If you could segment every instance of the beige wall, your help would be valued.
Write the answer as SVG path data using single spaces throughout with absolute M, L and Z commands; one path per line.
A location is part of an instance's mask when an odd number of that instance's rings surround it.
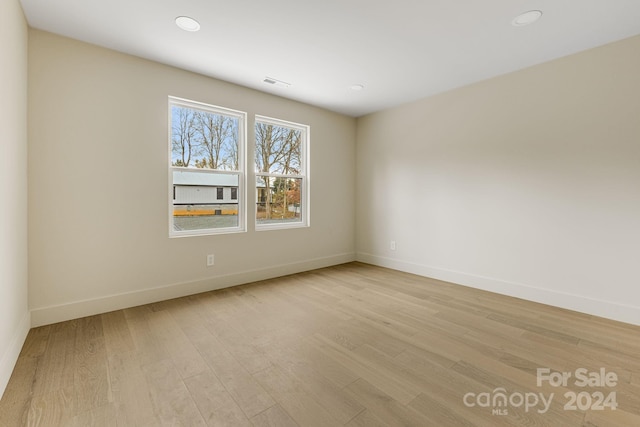
M 637 267 L 640 244 L 640 37 L 636 37 L 358 119 L 357 152 L 357 249 L 358 259 L 446 280 L 640 324 L 640 290 Z M 389 250 L 392 239 L 397 243 L 396 251 Z
M 34 326 L 65 319 L 353 260 L 355 255 L 355 119 L 141 59 L 32 29 L 29 40 L 29 228 L 29 298 Z M 250 209 L 248 233 L 168 239 L 168 174 L 167 97 L 171 95 L 248 112 L 249 142 L 253 135 L 253 118 L 255 114 L 311 125 L 311 228 L 254 232 L 253 213 Z M 215 253 L 216 266 L 206 268 L 206 254 Z M 247 200 L 255 200 L 252 187 Z
M 0 4 L 0 95 L 0 195 L 1 204 L 0 213 L 0 397 L 4 391 L 30 324 L 27 300 L 27 126 L 27 48 L 28 39 L 27 26 L 18 0 L 2 0 Z

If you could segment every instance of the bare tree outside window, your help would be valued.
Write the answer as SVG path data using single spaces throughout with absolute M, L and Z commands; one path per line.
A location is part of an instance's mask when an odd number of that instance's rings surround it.
M 273 224 L 302 223 L 304 218 L 303 213 L 305 196 L 304 191 L 306 177 L 304 152 L 308 132 L 305 126 L 284 123 L 264 118 L 256 119 L 255 128 L 255 156 L 257 205 L 256 212 L 257 224 Z
M 174 107 L 172 111 L 171 143 L 172 145 L 172 164 L 175 166 L 189 167 L 192 156 L 196 154 L 199 149 L 199 142 L 196 136 L 196 129 L 194 121 L 194 111 L 186 108 Z
M 195 115 L 195 131 L 200 143 L 201 151 L 201 167 L 207 167 L 211 169 L 222 170 L 235 170 L 238 164 L 237 157 L 237 119 L 227 116 L 214 114 L 207 112 L 197 112 Z
M 239 137 L 238 118 L 174 105 L 172 109 L 172 166 L 191 167 L 219 170 L 238 170 L 238 145 Z

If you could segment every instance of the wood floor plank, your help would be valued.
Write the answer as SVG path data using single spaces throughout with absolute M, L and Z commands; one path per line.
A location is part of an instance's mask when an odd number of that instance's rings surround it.
M 36 396 L 46 395 L 60 389 L 67 388 L 73 388 L 74 384 L 74 379 L 75 357 L 74 350 L 77 321 L 71 321 L 53 325 L 44 354 L 39 361 L 33 388 L 33 395 Z
M 239 364 L 231 354 L 222 347 L 211 342 L 202 342 L 197 344 L 199 350 L 208 365 L 249 419 L 276 404 L 276 402 L 252 376 Z
M 152 329 L 147 319 L 147 310 L 142 313 L 138 313 L 134 316 L 125 314 L 130 332 L 133 339 L 136 354 L 139 359 L 138 362 L 140 366 L 151 364 L 170 358 L 170 356 L 152 332 Z
M 107 354 L 108 396 L 108 401 L 114 403 L 125 402 L 128 398 L 122 394 L 124 389 L 123 383 L 128 382 L 131 378 L 142 374 L 140 367 L 140 359 L 137 352 L 134 350 L 133 337 L 129 345 L 122 345 L 121 335 L 125 333 L 118 330 L 123 329 L 128 330 L 127 322 L 115 324 L 107 317 L 103 317 L 103 323 L 105 334 L 105 347 Z
M 640 361 L 635 356 L 640 353 L 640 352 L 627 351 L 618 349 L 614 349 L 607 345 L 594 341 L 581 340 L 578 345 L 579 349 L 584 350 L 588 350 L 586 353 L 592 357 L 590 358 L 599 360 L 604 363 L 629 369 L 633 371 L 640 371 Z M 578 355 L 583 352 L 577 352 Z
M 326 354 L 318 350 L 314 345 L 303 342 L 299 342 L 295 347 L 291 347 L 290 351 L 295 353 L 296 363 L 307 364 L 312 367 L 324 377 L 341 389 L 345 387 L 358 379 L 359 375 Z
M 78 320 L 75 338 L 74 386 L 77 404 L 76 411 L 80 414 L 107 405 L 109 384 L 108 380 L 107 363 L 103 328 L 100 316 L 92 316 Z
M 41 357 L 44 353 L 47 347 L 47 345 L 52 329 L 51 325 L 49 325 L 30 329 L 20 354 L 21 357 L 28 357 L 32 358 L 37 357 Z
M 443 320 L 451 324 L 459 326 L 469 331 L 490 332 L 492 336 L 496 336 L 508 340 L 518 339 L 523 333 L 523 330 L 517 327 L 500 322 L 494 321 L 487 316 L 481 315 L 477 315 L 459 311 L 460 310 L 443 309 L 431 317 L 430 320 L 437 319 Z M 449 325 L 445 329 L 450 330 Z
M 562 354 L 566 361 L 566 364 L 574 369 L 578 367 L 596 368 L 605 367 L 614 370 L 621 367 L 623 371 L 640 372 L 640 358 L 617 353 L 595 343 L 581 341 L 577 346 L 567 343 L 559 343 L 558 341 L 545 336 L 529 332 L 523 334 L 522 340 L 533 343 L 544 349 L 555 354 Z
M 627 427 L 640 425 L 640 416 L 635 413 L 633 414 L 620 410 L 601 412 L 590 411 L 585 414 L 583 426 L 594 427 Z
M 640 352 L 640 342 L 630 341 L 628 339 L 630 330 L 628 325 L 619 322 L 607 321 L 605 319 L 593 318 L 589 320 L 590 328 L 584 329 L 585 320 L 581 318 L 576 318 L 569 316 L 563 312 L 547 312 L 541 314 L 538 318 L 539 322 L 544 325 L 555 329 L 559 329 L 569 334 L 575 335 L 579 338 L 598 342 L 604 344 L 610 344 L 614 348 L 622 348 L 627 347 L 633 351 Z
M 136 341 L 129 325 L 129 319 L 135 323 L 132 316 L 127 317 L 124 310 L 104 314 L 101 316 L 107 353 L 107 364 L 109 388 L 109 401 L 114 408 L 117 425 L 134 426 L 155 425 L 159 423 L 148 390 L 149 386 L 140 364 L 146 359 L 140 356 L 145 353 L 145 349 L 136 346 Z
M 29 333 L 0 404 L 0 426 L 160 426 L 165 425 L 212 426 L 412 426 L 634 426 L 640 424 L 640 327 L 409 274 L 355 262 L 227 289 L 135 307 L 33 329 Z M 534 393 L 552 399 L 546 413 L 510 403 L 499 415 L 491 405 L 469 405 L 464 396 L 490 398 L 501 393 Z M 566 410 L 567 393 L 616 394 L 617 410 Z M 582 387 L 575 383 L 578 368 L 597 374 L 602 368 L 617 375 L 616 385 Z M 540 367 L 554 374 L 571 374 L 566 384 L 536 383 Z
M 171 315 L 194 347 L 198 348 L 197 344 L 209 341 L 214 340 L 206 325 L 212 320 L 208 317 L 208 312 L 204 307 L 211 303 L 210 293 L 195 295 L 181 299 L 181 305 L 178 309 L 171 312 Z
M 469 392 L 491 392 L 490 388 L 470 378 L 436 362 L 431 356 L 423 351 L 410 350 L 392 359 L 370 347 L 363 347 L 357 350 L 363 356 L 393 370 L 403 383 L 416 385 L 423 392 L 413 399 L 408 405 L 429 419 L 431 425 L 474 425 L 491 427 L 495 425 L 496 419 L 487 411 L 479 411 L 466 407 L 463 403 L 463 395 Z M 467 390 L 461 397 L 460 390 Z
M 294 351 L 286 349 L 273 349 L 269 356 L 274 364 L 282 371 L 298 382 L 307 393 L 324 408 L 332 414 L 336 419 L 344 424 L 349 421 L 365 409 L 365 408 L 316 370 L 311 364 L 302 362 L 302 358 Z
M 170 356 L 178 372 L 183 379 L 206 372 L 208 368 L 202 357 L 167 310 L 163 310 L 148 315 L 147 320 L 151 329 L 157 340 L 163 348 L 165 353 Z
M 567 348 L 557 345 L 551 346 L 547 346 L 538 341 L 531 340 L 524 335 L 517 339 L 508 339 L 504 337 L 495 336 L 489 332 L 473 330 L 463 336 L 467 340 L 482 343 L 492 342 L 496 346 L 504 350 L 503 355 L 499 358 L 509 365 L 509 358 L 520 358 L 524 360 L 528 360 L 537 365 L 536 367 L 546 367 L 553 366 L 557 369 L 565 370 L 569 369 L 571 359 L 569 357 L 576 353 Z
M 64 388 L 58 388 L 46 394 L 40 394 L 33 397 L 29 410 L 28 417 L 25 425 L 30 426 L 61 426 L 70 424 L 76 413 L 76 395 L 73 386 Z
M 105 343 L 108 347 L 110 354 L 128 352 L 135 350 L 135 344 L 123 310 L 116 311 L 107 313 L 101 315 L 102 325 Z
M 428 419 L 430 424 L 434 425 L 443 426 L 470 427 L 474 427 L 478 425 L 475 421 L 473 422 L 463 416 L 461 412 L 452 409 L 434 399 L 432 399 L 423 394 L 419 394 L 408 406 Z M 475 414 L 473 414 L 473 421 L 479 417 Z M 496 424 L 494 419 L 492 426 Z
M 70 427 L 84 427 L 89 426 L 112 427 L 118 427 L 117 412 L 115 406 L 111 404 L 107 404 L 79 414 L 70 421 Z
M 338 344 L 349 350 L 353 350 L 364 344 L 374 345 L 384 351 L 393 355 L 398 354 L 406 349 L 407 345 L 406 341 L 397 339 L 390 335 L 382 333 L 376 334 L 372 334 L 367 326 L 357 319 L 352 319 L 348 321 L 334 322 L 317 329 L 316 333 L 331 339 Z
M 346 426 L 349 427 L 387 427 L 390 425 L 377 417 L 370 411 L 367 409 L 351 420 Z
M 226 324 L 218 323 L 210 323 L 206 325 L 212 333 L 219 341 L 234 357 L 241 366 L 250 374 L 262 370 L 271 366 L 271 362 L 261 347 L 252 340 L 250 335 L 245 334 L 238 329 L 227 323 Z
M 31 391 L 34 383 L 38 362 L 37 358 L 24 357 L 18 359 L 12 375 L 4 394 L 14 397 L 0 400 L 0 426 L 21 425 L 25 425 L 27 420 L 32 399 Z
M 161 424 L 168 425 L 207 426 L 177 370 L 169 359 L 151 364 L 143 366 L 146 377 L 152 402 L 157 416 Z
M 279 368 L 274 366 L 259 372 L 253 375 L 260 383 L 276 399 L 278 403 L 299 425 L 312 427 L 314 426 L 321 427 L 342 426 L 344 423 L 336 417 L 334 413 L 327 412 L 316 400 L 313 396 L 309 394 L 299 381 L 284 372 Z
M 412 400 L 419 394 L 419 390 L 398 380 L 388 373 L 379 371 L 377 367 L 350 351 L 343 348 L 320 335 L 306 338 L 309 343 L 355 373 L 360 377 L 365 379 L 376 386 L 401 403 L 406 404 Z
M 115 407 L 118 425 L 122 425 L 127 426 L 131 425 L 136 426 L 158 425 L 160 421 L 157 416 L 151 397 L 150 385 L 141 369 L 128 373 L 120 382 L 117 396 L 113 403 Z
M 46 349 L 51 329 L 49 326 L 31 329 L 28 334 L 15 366 L 10 380 L 7 386 L 5 393 L 17 397 L 14 399 L 4 399 L 0 400 L 0 426 L 5 425 L 24 425 L 27 419 L 32 397 L 37 370 L 42 361 L 42 357 Z
M 520 319 L 515 316 L 509 316 L 493 313 L 488 316 L 488 319 L 518 328 L 530 332 L 539 334 L 553 339 L 571 344 L 578 344 L 581 340 L 577 337 L 557 330 L 542 326 L 537 321 Z
M 186 379 L 185 383 L 194 401 L 208 426 L 245 426 L 250 427 L 251 423 L 247 417 L 221 383 L 215 375 L 211 372 L 206 372 Z
M 251 420 L 254 427 L 299 427 L 299 426 L 280 405 L 275 405 L 254 416 Z
M 377 417 L 389 425 L 400 425 L 410 427 L 422 427 L 432 425 L 428 418 L 408 406 L 402 404 L 394 399 L 363 379 L 359 380 L 349 385 L 346 389 L 357 400 Z
M 306 313 L 310 310 L 319 311 L 329 316 L 338 320 L 348 320 L 352 316 L 334 308 L 334 304 L 339 300 L 335 297 L 331 298 L 325 293 L 320 293 L 309 286 L 305 286 L 303 282 L 296 276 L 292 276 L 291 280 L 283 286 L 274 287 L 274 292 L 280 292 L 290 305 L 301 307 Z M 307 316 L 302 316 L 303 320 Z
M 375 307 L 368 308 L 366 304 L 352 301 L 341 301 L 339 304 L 342 310 L 351 314 L 362 322 L 370 324 L 382 330 L 389 330 L 407 337 L 413 336 L 420 331 L 414 325 L 408 325 L 400 321 L 395 320 L 381 312 L 376 312 Z

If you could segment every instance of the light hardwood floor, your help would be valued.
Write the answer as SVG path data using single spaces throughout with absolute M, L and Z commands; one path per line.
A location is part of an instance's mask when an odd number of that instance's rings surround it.
M 640 327 L 633 326 L 359 263 L 354 263 L 31 329 L 0 406 L 0 426 L 321 426 L 640 426 Z M 578 404 L 597 403 L 598 393 L 616 393 L 617 410 L 565 410 L 569 392 L 584 393 Z M 615 387 L 577 387 L 575 371 L 581 367 L 591 372 L 614 372 L 618 379 Z M 536 385 L 537 368 L 573 373 L 566 386 Z M 502 391 L 511 399 L 502 407 L 477 406 Z M 549 399 L 553 396 L 548 412 L 541 403 L 528 409 L 521 405 L 520 395 L 534 403 L 534 396 Z M 507 415 L 492 414 L 492 409 L 507 410 Z

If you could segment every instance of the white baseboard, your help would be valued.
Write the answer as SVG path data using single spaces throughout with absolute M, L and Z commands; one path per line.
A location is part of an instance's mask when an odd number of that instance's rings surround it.
M 604 301 L 578 295 L 516 283 L 439 268 L 399 260 L 366 253 L 358 253 L 356 257 L 358 261 L 423 276 L 471 287 L 518 298 L 567 309 L 640 326 L 640 307 L 608 301 Z
M 355 253 L 345 253 L 337 255 L 288 264 L 279 265 L 266 268 L 213 277 L 190 282 L 171 284 L 171 285 L 134 291 L 67 303 L 59 305 L 31 309 L 31 325 L 35 327 L 88 316 L 136 306 L 200 293 L 282 276 L 350 262 L 355 260 Z
M 29 311 L 26 311 L 9 345 L 1 356 L 0 363 L 0 398 L 2 397 L 15 367 L 19 355 L 30 329 L 31 320 Z

